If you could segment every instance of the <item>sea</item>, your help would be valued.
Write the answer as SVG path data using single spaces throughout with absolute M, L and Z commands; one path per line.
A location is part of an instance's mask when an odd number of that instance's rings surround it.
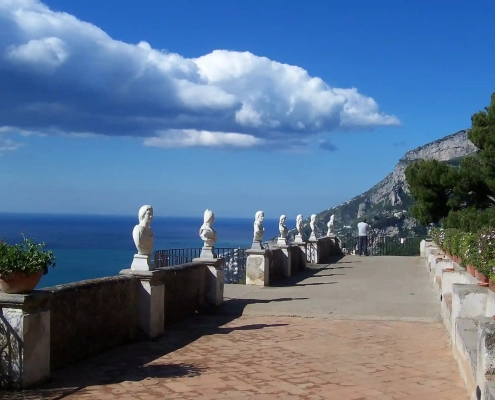
M 46 250 L 52 250 L 56 258 L 56 268 L 50 268 L 48 274 L 43 277 L 37 288 L 46 287 L 84 280 L 116 275 L 123 269 L 129 268 L 136 250 L 132 237 L 132 231 L 137 222 L 137 216 L 66 215 L 10 214 L 0 214 L 0 239 L 11 244 L 22 242 L 22 234 L 39 242 L 44 242 Z M 199 229 L 203 222 L 202 218 L 166 217 L 155 216 L 151 225 L 155 238 L 154 251 L 158 250 L 202 247 L 203 242 L 199 237 Z M 254 219 L 230 218 L 217 218 L 213 226 L 217 232 L 218 240 L 215 247 L 230 248 L 248 248 L 252 242 Z M 264 239 L 267 240 L 278 235 L 278 219 L 264 219 L 265 232 Z

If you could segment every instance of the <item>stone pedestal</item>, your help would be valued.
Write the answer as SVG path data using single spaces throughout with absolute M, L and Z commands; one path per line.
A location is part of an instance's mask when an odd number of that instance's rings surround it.
M 258 250 L 263 250 L 265 249 L 261 241 L 253 241 L 251 248 L 251 249 Z
M 217 259 L 217 256 L 214 251 L 214 247 L 212 246 L 203 246 L 200 255 L 199 259 Z
M 314 232 L 312 232 L 308 240 L 311 241 L 317 241 L 317 238 Z
M 0 372 L 2 376 L 0 384 L 3 388 L 22 389 L 48 380 L 50 376 L 50 306 L 51 292 L 34 291 L 26 295 L 0 293 L 0 348 L 2 348 L 0 363 Z
M 223 303 L 224 291 L 224 270 L 225 258 L 199 258 L 194 258 L 192 261 L 206 264 L 207 268 L 206 285 L 206 298 L 211 305 L 219 306 Z
M 160 336 L 164 333 L 165 317 L 165 286 L 163 282 L 164 271 L 159 269 L 152 271 L 143 271 L 128 269 L 120 271 L 120 275 L 132 275 L 140 280 L 139 295 L 139 302 L 138 309 L 140 326 L 145 335 L 149 338 L 155 338 Z
M 276 247 L 281 249 L 283 254 L 282 263 L 282 268 L 283 276 L 286 277 L 291 277 L 292 275 L 292 263 L 290 251 L 291 251 L 293 246 L 278 244 L 278 242 Z
M 246 285 L 269 286 L 269 267 L 270 263 L 269 256 L 269 251 L 264 249 L 263 250 L 249 249 L 245 251 L 247 255 L 246 268 Z
M 149 255 L 145 255 L 135 254 L 134 257 L 133 261 L 131 265 L 131 270 L 140 271 L 150 271 L 154 269 L 154 267 L 151 262 L 151 256 Z
M 287 245 L 287 239 L 282 237 L 278 237 L 277 240 L 276 245 L 278 246 L 282 246 Z
M 302 235 L 298 235 L 300 234 L 296 235 L 295 234 L 294 243 L 299 244 L 305 244 L 305 240 L 304 242 Z

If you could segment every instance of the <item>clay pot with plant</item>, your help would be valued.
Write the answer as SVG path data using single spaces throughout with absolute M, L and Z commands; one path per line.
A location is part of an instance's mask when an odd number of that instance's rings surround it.
M 15 294 L 26 293 L 32 291 L 38 284 L 42 276 L 48 273 L 48 267 L 55 267 L 55 258 L 53 252 L 44 250 L 45 243 L 37 243 L 32 239 L 28 239 L 23 235 L 23 239 L 22 243 L 10 245 L 5 241 L 0 241 L 0 292 Z

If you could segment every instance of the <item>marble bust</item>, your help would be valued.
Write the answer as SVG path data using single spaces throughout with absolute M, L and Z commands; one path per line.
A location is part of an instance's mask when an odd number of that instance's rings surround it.
M 316 219 L 316 214 L 312 214 L 310 218 L 310 225 L 312 233 L 312 235 L 316 233 L 316 225 L 315 227 Z
M 317 240 L 316 233 L 316 214 L 312 214 L 310 218 L 310 222 L 311 232 L 309 240 L 313 240 L 311 241 Z
M 303 217 L 300 213 L 296 218 L 296 228 L 299 236 L 303 237 Z
M 154 235 L 150 225 L 153 218 L 153 208 L 149 205 L 145 205 L 140 208 L 138 213 L 139 223 L 134 227 L 133 232 L 133 239 L 137 249 L 139 255 L 143 255 L 150 256 L 154 245 Z
M 328 228 L 327 232 L 327 236 L 330 236 L 332 234 L 334 223 L 334 214 L 332 214 L 328 223 L 327 224 L 327 228 Z
M 213 211 L 206 209 L 204 213 L 204 221 L 203 225 L 199 228 L 199 235 L 204 243 L 204 247 L 213 247 L 217 239 L 217 235 L 215 229 L 211 226 L 215 220 L 215 217 Z
M 281 215 L 279 221 L 279 227 L 280 237 L 282 238 L 286 238 L 288 233 L 288 230 L 286 226 L 286 215 Z
M 264 231 L 263 222 L 264 217 L 264 213 L 263 211 L 259 211 L 255 213 L 254 230 L 254 236 L 253 241 L 257 242 L 261 242 L 263 238 Z

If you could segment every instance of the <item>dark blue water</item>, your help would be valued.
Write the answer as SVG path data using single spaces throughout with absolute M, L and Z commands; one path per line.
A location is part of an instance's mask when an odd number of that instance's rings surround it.
M 12 244 L 22 241 L 21 233 L 37 242 L 46 242 L 46 250 L 52 250 L 56 257 L 56 267 L 50 269 L 49 273 L 43 277 L 38 288 L 88 279 L 117 275 L 121 269 L 129 268 L 136 250 L 132 238 L 132 231 L 137 221 L 137 217 L 129 216 L 105 216 L 0 214 L 0 238 Z M 198 234 L 203 218 L 155 217 L 151 226 L 155 236 L 155 245 L 154 250 L 180 248 L 195 248 L 203 246 Z M 217 247 L 249 247 L 252 241 L 254 219 L 225 219 L 218 218 L 214 224 L 218 237 Z M 278 235 L 278 220 L 264 220 L 265 240 Z

